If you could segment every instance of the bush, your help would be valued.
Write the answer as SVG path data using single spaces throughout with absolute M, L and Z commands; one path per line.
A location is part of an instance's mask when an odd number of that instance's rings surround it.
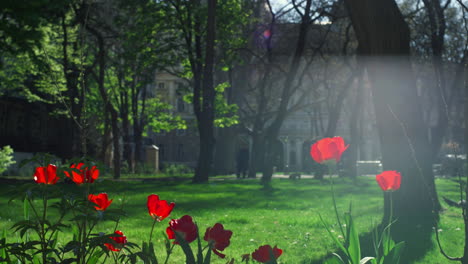
M 13 159 L 13 149 L 8 145 L 7 145 L 2 148 L 4 149 L 0 149 L 0 174 L 1 174 L 7 170 L 9 166 L 15 163 L 16 163 Z
M 174 176 L 184 174 L 193 173 L 193 169 L 186 165 L 182 164 L 165 164 L 165 166 L 163 168 L 163 172 L 170 176 Z

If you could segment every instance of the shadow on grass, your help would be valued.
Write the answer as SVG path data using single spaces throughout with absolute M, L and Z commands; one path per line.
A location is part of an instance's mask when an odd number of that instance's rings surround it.
M 400 262 L 402 264 L 413 263 L 421 259 L 436 246 L 432 239 L 432 221 L 421 224 L 407 223 L 400 225 L 392 231 L 392 236 L 395 241 L 405 241 L 405 247 Z M 361 258 L 369 256 L 375 256 L 374 245 L 374 240 L 373 233 L 369 232 L 360 236 L 361 252 Z M 333 257 L 331 252 L 327 256 L 309 261 L 310 260 L 303 261 L 302 264 L 322 264 Z M 337 247 L 336 252 L 341 256 L 345 256 Z M 381 227 L 377 227 L 378 230 L 381 230 Z

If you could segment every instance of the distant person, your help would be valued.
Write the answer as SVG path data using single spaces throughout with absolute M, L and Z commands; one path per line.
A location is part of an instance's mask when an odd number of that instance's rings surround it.
M 249 153 L 248 149 L 244 148 L 243 148 L 239 150 L 236 157 L 236 172 L 237 178 L 240 178 L 242 175 L 242 178 L 246 178 L 249 164 Z

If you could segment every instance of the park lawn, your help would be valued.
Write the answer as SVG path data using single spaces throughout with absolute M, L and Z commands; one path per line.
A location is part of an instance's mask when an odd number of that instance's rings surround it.
M 114 201 L 110 208 L 123 206 L 128 215 L 121 220 L 118 228 L 124 232 L 129 241 L 139 244 L 143 241 L 148 240 L 152 219 L 147 213 L 146 198 L 149 194 L 156 193 L 163 199 L 176 203 L 176 207 L 169 218 L 178 218 L 186 214 L 191 215 L 197 223 L 202 236 L 207 227 L 213 226 L 217 222 L 222 223 L 225 228 L 233 231 L 230 245 L 223 253 L 240 263 L 241 255 L 252 252 L 263 244 L 275 245 L 284 250 L 283 255 L 278 259 L 279 263 L 299 264 L 304 263 L 323 263 L 323 258 L 336 250 L 332 240 L 328 236 L 320 220 L 319 214 L 329 223 L 338 236 L 338 227 L 335 220 L 329 183 L 308 179 L 295 180 L 277 179 L 272 180 L 272 190 L 264 190 L 257 180 L 214 179 L 207 184 L 192 184 L 188 181 L 154 180 L 147 179 L 135 181 L 128 180 L 112 181 L 106 179 L 93 185 L 94 193 L 107 192 Z M 343 214 L 352 202 L 352 212 L 359 231 L 363 234 L 369 232 L 375 224 L 380 223 L 383 204 L 383 196 L 373 177 L 360 177 L 355 183 L 348 179 L 336 179 L 334 185 L 338 210 Z M 463 223 L 459 211 L 455 208 L 449 208 L 442 202 L 447 209 L 441 216 L 441 222 L 439 227 L 442 244 L 446 247 L 449 254 L 461 255 L 463 242 Z M 8 191 L 18 186 L 0 185 L 0 230 L 7 229 L 9 243 L 19 239 L 17 234 L 11 233 L 10 227 L 16 221 L 23 219 L 22 201 L 13 201 L 8 204 Z M 455 182 L 445 179 L 436 179 L 439 194 L 458 201 L 457 187 Z M 168 218 L 156 225 L 153 237 L 158 249 L 160 262 L 165 258 L 163 246 L 164 237 L 162 233 L 168 225 Z M 435 245 L 417 263 L 447 263 Z M 178 246 L 168 263 L 184 263 L 182 250 Z M 109 233 L 113 231 L 114 224 L 104 222 L 94 230 Z M 226 263 L 217 257 L 213 254 L 213 263 Z M 77 187 L 73 185 L 63 185 L 64 189 Z M 62 237 L 63 244 L 67 237 Z

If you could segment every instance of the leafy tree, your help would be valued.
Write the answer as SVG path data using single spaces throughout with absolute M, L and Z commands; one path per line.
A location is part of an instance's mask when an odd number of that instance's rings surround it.
M 143 162 L 142 149 L 144 132 L 150 127 L 153 131 L 168 130 L 185 127 L 184 122 L 178 117 L 174 117 L 168 110 L 172 107 L 157 98 L 150 98 L 155 91 L 149 91 L 150 84 L 155 81 L 155 71 L 173 67 L 177 59 L 176 51 L 171 44 L 175 42 L 175 37 L 163 22 L 167 14 L 157 3 L 149 1 L 141 1 L 131 4 L 122 0 L 119 4 L 119 9 L 114 20 L 121 33 L 114 43 L 115 47 L 110 58 L 117 78 L 119 111 L 122 122 L 123 138 L 124 145 L 123 157 L 133 169 L 133 160 L 130 147 L 130 127 L 132 127 L 133 141 L 135 145 L 135 159 L 139 162 Z
M 243 17 L 239 10 L 241 1 L 235 0 L 218 2 L 214 0 L 209 0 L 204 4 L 199 0 L 184 1 L 180 0 L 170 0 L 166 8 L 168 17 L 172 17 L 176 20 L 170 23 L 175 26 L 174 30 L 180 35 L 182 44 L 180 52 L 187 58 L 185 75 L 189 77 L 193 91 L 193 104 L 200 140 L 200 151 L 198 157 L 197 167 L 193 182 L 206 182 L 210 173 L 213 160 L 213 152 L 215 143 L 214 128 L 216 108 L 216 86 L 213 75 L 216 65 L 223 62 L 218 62 L 216 52 L 222 45 L 226 45 L 230 48 L 222 48 L 231 52 L 237 41 L 235 33 L 238 27 L 232 25 L 234 18 Z M 228 34 L 232 34 L 228 37 L 222 38 Z M 236 40 L 232 43 L 228 40 Z
M 52 0 L 26 1 L 2 1 L 0 4 L 0 51 L 2 54 L 9 53 L 14 55 L 28 53 L 34 53 L 36 48 L 41 47 L 44 36 L 44 32 L 43 28 L 49 24 L 58 22 L 64 9 L 71 1 Z

